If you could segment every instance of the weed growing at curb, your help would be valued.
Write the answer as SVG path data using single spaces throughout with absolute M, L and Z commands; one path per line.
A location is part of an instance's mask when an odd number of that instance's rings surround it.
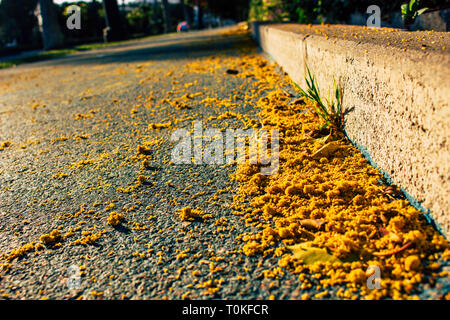
M 311 73 L 309 67 L 307 67 L 308 75 L 304 77 L 307 84 L 306 92 L 299 85 L 295 84 L 300 91 L 301 94 L 314 102 L 314 107 L 316 112 L 325 122 L 321 129 L 325 129 L 330 125 L 341 131 L 343 130 L 343 114 L 342 110 L 343 100 L 343 88 L 340 82 L 334 81 L 333 92 L 334 90 L 334 97 L 332 98 L 329 90 L 328 98 L 323 102 L 318 85 L 315 78 Z

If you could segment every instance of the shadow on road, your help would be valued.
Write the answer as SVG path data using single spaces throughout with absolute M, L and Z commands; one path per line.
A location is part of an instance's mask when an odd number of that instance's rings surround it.
M 181 36 L 161 39 L 156 39 L 152 41 L 135 42 L 128 45 L 123 45 L 71 55 L 51 60 L 28 65 L 30 67 L 36 67 L 54 65 L 72 65 L 76 66 L 93 64 L 91 65 L 118 63 L 128 63 L 153 60 L 160 60 L 173 59 L 187 57 L 199 57 L 211 54 L 210 50 L 224 51 L 238 47 L 240 48 L 251 47 L 255 45 L 249 34 L 221 34 L 216 31 L 205 35 L 190 36 L 182 39 Z

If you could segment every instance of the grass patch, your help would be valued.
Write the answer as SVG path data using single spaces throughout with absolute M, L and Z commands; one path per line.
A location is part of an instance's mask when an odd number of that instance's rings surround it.
M 14 63 L 10 61 L 5 61 L 7 62 L 0 62 L 0 69 L 9 68 L 15 66 L 15 64 Z
M 2 62 L 0 62 L 0 69 L 5 68 L 13 67 L 21 64 L 34 62 L 46 60 L 63 56 L 80 51 L 73 48 L 69 48 L 71 49 L 60 49 L 47 51 L 38 53 L 34 55 L 32 55 L 25 57 Z

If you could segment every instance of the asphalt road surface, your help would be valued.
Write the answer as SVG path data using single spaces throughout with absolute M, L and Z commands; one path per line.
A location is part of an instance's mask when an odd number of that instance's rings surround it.
M 250 102 L 259 100 L 260 95 L 228 101 L 231 96 L 245 95 L 251 88 L 251 80 L 235 77 L 219 64 L 206 63 L 219 56 L 225 58 L 258 49 L 247 33 L 228 34 L 229 28 L 155 38 L 78 54 L 0 71 L 0 143 L 9 141 L 0 152 L 0 254 L 15 253 L 18 258 L 0 261 L 0 297 L 7 299 L 183 299 L 270 299 L 299 298 L 306 290 L 300 290 L 298 276 L 287 273 L 268 280 L 262 272 L 277 265 L 276 258 L 258 256 L 248 257 L 239 252 L 238 235 L 251 231 L 230 208 L 238 184 L 229 178 L 235 170 L 235 166 L 175 165 L 170 162 L 173 145 L 170 139 L 171 130 L 163 125 L 170 122 L 170 127 L 192 129 L 192 120 L 203 120 L 205 125 L 218 128 L 241 127 L 239 120 L 227 118 L 208 120 L 229 110 L 256 120 L 257 111 Z M 203 221 L 181 221 L 176 211 L 187 206 L 200 209 L 211 216 Z M 112 212 L 122 214 L 126 219 L 114 227 L 106 223 Z M 61 237 L 35 249 L 55 228 L 60 231 Z M 216 97 L 215 101 L 207 104 L 206 97 Z M 139 145 L 147 147 L 143 152 L 138 152 Z M 25 245 L 32 243 L 33 249 Z

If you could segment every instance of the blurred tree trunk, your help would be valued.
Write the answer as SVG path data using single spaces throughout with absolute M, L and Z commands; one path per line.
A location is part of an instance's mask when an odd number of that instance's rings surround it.
M 164 23 L 164 32 L 166 33 L 170 32 L 171 28 L 170 13 L 169 7 L 168 0 L 162 0 L 163 13 Z
M 44 47 L 45 50 L 61 47 L 63 44 L 63 36 L 60 27 L 58 23 L 57 14 L 52 0 L 39 0 L 40 10 L 41 15 L 42 19 L 42 24 L 43 28 L 42 35 Z
M 204 24 L 203 17 L 204 11 L 202 7 L 200 6 L 199 5 L 198 14 L 198 27 L 199 29 L 203 29 L 204 28 Z
M 202 5 L 204 4 L 200 2 L 202 1 L 196 0 L 197 7 L 198 9 L 197 13 L 198 15 L 197 28 L 199 29 L 203 29 L 204 25 L 203 20 L 203 15 L 204 11 Z
M 107 28 L 105 28 L 104 33 L 104 38 L 105 42 L 121 40 L 124 38 L 123 25 L 122 26 L 117 0 L 103 0 L 103 6 L 105 13 L 106 24 Z
M 191 28 L 192 24 L 192 23 L 189 11 L 189 7 L 186 5 L 185 0 L 180 0 L 180 4 L 181 4 L 183 10 L 184 18 L 187 23 Z

